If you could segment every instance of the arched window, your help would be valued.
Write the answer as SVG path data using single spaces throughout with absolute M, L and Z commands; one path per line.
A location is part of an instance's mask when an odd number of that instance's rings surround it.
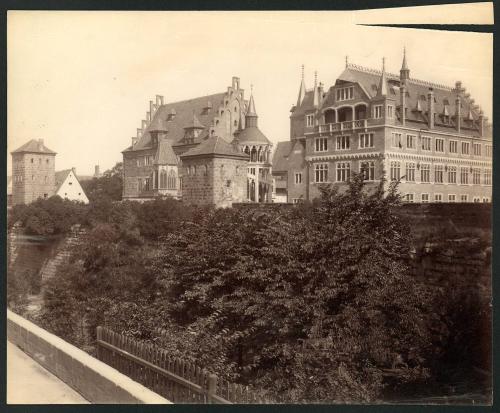
M 167 173 L 164 169 L 161 173 L 160 180 L 160 187 L 164 189 L 165 188 L 167 187 Z
M 170 170 L 169 174 L 168 175 L 168 183 L 167 188 L 170 189 L 176 189 L 176 174 L 174 170 Z

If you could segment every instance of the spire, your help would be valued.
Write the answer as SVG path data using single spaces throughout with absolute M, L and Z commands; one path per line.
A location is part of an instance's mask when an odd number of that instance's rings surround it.
M 347 69 L 348 65 L 348 55 L 346 55 L 345 58 L 345 66 Z
M 377 96 L 387 96 L 387 81 L 385 71 L 385 57 L 383 57 L 382 61 L 383 63 L 382 68 L 382 72 L 381 76 L 377 93 Z
M 252 127 L 257 127 L 257 124 L 258 116 L 256 112 L 254 100 L 253 95 L 253 85 L 251 85 L 251 95 L 249 100 L 248 107 L 245 118 L 245 128 Z
M 256 113 L 254 100 L 253 95 L 253 85 L 251 85 L 251 95 L 249 101 L 247 113 L 247 117 L 249 115 L 257 115 Z
M 317 81 L 317 71 L 315 71 L 314 88 L 313 103 L 314 107 L 317 107 L 319 104 L 319 95 Z
M 406 55 L 406 49 L 404 46 L 403 55 L 403 59 L 402 66 L 400 70 L 400 81 L 402 85 L 405 85 L 407 80 L 408 80 L 410 75 L 410 71 L 407 64 Z
M 301 81 L 298 98 L 297 102 L 297 106 L 298 108 L 301 104 L 305 96 L 306 92 L 306 90 L 304 78 L 304 65 L 302 65 L 302 72 Z

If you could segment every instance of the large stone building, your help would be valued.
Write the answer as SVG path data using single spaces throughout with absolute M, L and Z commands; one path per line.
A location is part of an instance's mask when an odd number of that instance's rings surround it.
M 411 78 L 405 53 L 399 75 L 386 73 L 384 61 L 381 72 L 347 63 L 334 85 L 327 90 L 315 79 L 314 89 L 306 90 L 303 75 L 296 106 L 292 106 L 290 120 L 290 141 L 279 143 L 273 158 L 273 174 L 275 181 L 275 200 L 283 202 L 298 202 L 319 196 L 318 186 L 323 183 L 331 183 L 345 189 L 352 172 L 363 172 L 368 185 L 376 185 L 384 174 L 388 181 L 401 180 L 399 190 L 408 202 L 490 202 L 492 189 L 492 128 L 482 111 L 458 80 L 453 88 Z
M 132 145 L 123 151 L 124 180 L 123 199 L 146 200 L 164 196 L 170 196 L 192 204 L 208 204 L 226 207 L 235 202 L 270 202 L 272 189 L 271 166 L 271 143 L 258 128 L 254 99 L 245 100 L 239 78 L 233 77 L 231 86 L 225 92 L 174 103 L 164 103 L 163 96 L 156 95 L 156 102 L 150 101 L 150 109 L 132 141 Z
M 13 205 L 20 204 L 28 204 L 39 198 L 47 198 L 55 194 L 55 157 L 56 153 L 45 146 L 42 139 L 33 139 L 12 152 L 12 201 Z

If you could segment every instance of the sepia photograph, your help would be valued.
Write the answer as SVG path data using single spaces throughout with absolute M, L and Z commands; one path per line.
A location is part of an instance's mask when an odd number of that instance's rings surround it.
M 6 262 L 6 402 L 10 405 L 114 404 L 272 404 L 493 406 L 492 246 L 493 122 L 493 2 L 346 11 L 105 11 L 11 10 L 7 11 Z M 445 29 L 448 24 L 470 25 L 471 29 Z M 401 27 L 405 25 L 432 24 L 443 27 Z

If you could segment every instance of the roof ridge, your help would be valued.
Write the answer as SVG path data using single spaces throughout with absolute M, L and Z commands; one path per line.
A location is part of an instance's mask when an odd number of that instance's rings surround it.
M 188 99 L 186 99 L 174 102 L 167 102 L 162 105 L 158 106 L 161 107 L 184 103 L 203 98 L 206 99 L 215 96 L 219 95 L 223 95 L 227 93 L 228 92 L 218 92 L 220 93 L 216 93 L 209 95 L 203 95 L 201 96 Z
M 446 90 L 447 91 L 452 91 L 453 87 L 442 84 L 422 80 L 413 78 L 407 79 L 414 84 L 418 84 L 422 86 L 427 86 Z M 375 74 L 380 76 L 382 73 L 382 71 L 366 67 L 351 63 L 347 63 L 347 68 L 348 68 L 368 73 Z M 386 71 L 386 76 L 395 79 L 399 79 L 400 77 L 399 75 L 387 72 Z

